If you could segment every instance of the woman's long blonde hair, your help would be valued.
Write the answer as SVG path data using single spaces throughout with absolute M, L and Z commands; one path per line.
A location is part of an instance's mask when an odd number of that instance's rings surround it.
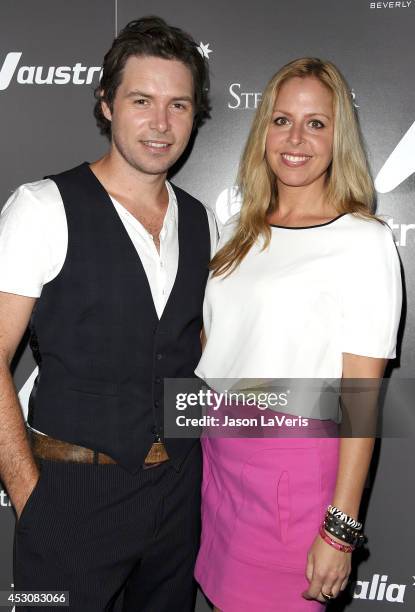
M 363 146 L 359 127 L 349 87 L 339 70 L 330 62 L 308 57 L 295 60 L 282 67 L 272 78 L 267 85 L 254 119 L 240 163 L 237 181 L 238 190 L 242 197 L 242 204 L 238 226 L 233 237 L 214 257 L 210 266 L 213 271 L 213 276 L 229 273 L 237 267 L 260 236 L 264 238 L 264 250 L 269 244 L 272 235 L 266 216 L 278 208 L 278 194 L 276 178 L 268 165 L 265 155 L 265 145 L 276 99 L 283 83 L 294 77 L 315 77 L 331 90 L 333 97 L 334 125 L 333 148 L 333 158 L 327 174 L 326 189 L 326 200 L 340 213 L 356 213 L 365 217 L 373 217 L 374 188 Z

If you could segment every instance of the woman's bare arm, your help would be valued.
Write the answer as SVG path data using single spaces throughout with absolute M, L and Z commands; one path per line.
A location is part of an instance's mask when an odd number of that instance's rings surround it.
M 335 490 L 332 504 L 350 516 L 357 518 L 364 486 L 369 468 L 375 439 L 369 435 L 374 429 L 376 420 L 379 383 L 383 375 L 387 360 L 366 357 L 343 353 L 343 374 L 342 397 L 346 417 L 352 430 L 363 431 L 367 437 L 342 437 L 340 441 L 338 470 Z M 351 555 L 333 548 L 317 536 L 308 554 L 306 575 L 311 584 L 303 596 L 308 599 L 316 599 L 324 603 L 321 593 L 331 593 L 335 596 L 346 587 L 351 568 Z M 350 391 L 359 387 L 357 379 L 363 379 L 364 392 L 356 394 Z

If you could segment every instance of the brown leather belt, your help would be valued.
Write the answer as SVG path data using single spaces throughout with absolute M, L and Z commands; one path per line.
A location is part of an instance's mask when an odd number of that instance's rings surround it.
M 37 458 L 55 461 L 95 464 L 116 464 L 117 462 L 107 454 L 84 447 L 53 438 L 47 435 L 42 435 L 28 428 L 28 433 L 33 454 Z M 165 446 L 163 442 L 154 442 L 151 447 L 144 461 L 143 468 L 156 467 L 169 459 Z

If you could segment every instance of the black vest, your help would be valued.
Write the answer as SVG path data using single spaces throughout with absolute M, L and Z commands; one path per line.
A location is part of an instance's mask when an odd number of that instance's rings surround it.
M 69 171 L 50 177 L 57 184 L 64 204 L 68 228 L 68 250 L 62 270 L 55 279 L 45 285 L 35 307 L 31 322 L 31 343 L 39 368 L 39 375 L 32 393 L 28 420 L 31 426 L 53 437 L 103 452 L 111 456 L 132 473 L 140 468 L 157 432 L 163 437 L 163 377 L 192 377 L 201 354 L 200 333 L 202 322 L 202 306 L 210 256 L 210 240 L 207 214 L 202 204 L 181 189 L 174 187 L 178 205 L 179 263 L 174 285 L 160 321 L 156 313 L 148 281 L 140 259 L 107 193 L 85 162 Z M 195 441 L 182 439 L 166 440 L 166 446 L 174 466 L 178 468 Z

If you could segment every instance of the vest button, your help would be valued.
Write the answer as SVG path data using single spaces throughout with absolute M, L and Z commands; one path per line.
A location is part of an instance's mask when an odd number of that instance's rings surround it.
M 159 353 L 156 355 L 156 359 L 158 360 L 161 360 L 163 356 L 161 353 Z
M 160 384 L 162 380 L 158 375 L 155 379 L 155 383 L 158 384 Z
M 160 403 L 157 399 L 154 403 L 154 405 L 155 407 L 159 407 Z

